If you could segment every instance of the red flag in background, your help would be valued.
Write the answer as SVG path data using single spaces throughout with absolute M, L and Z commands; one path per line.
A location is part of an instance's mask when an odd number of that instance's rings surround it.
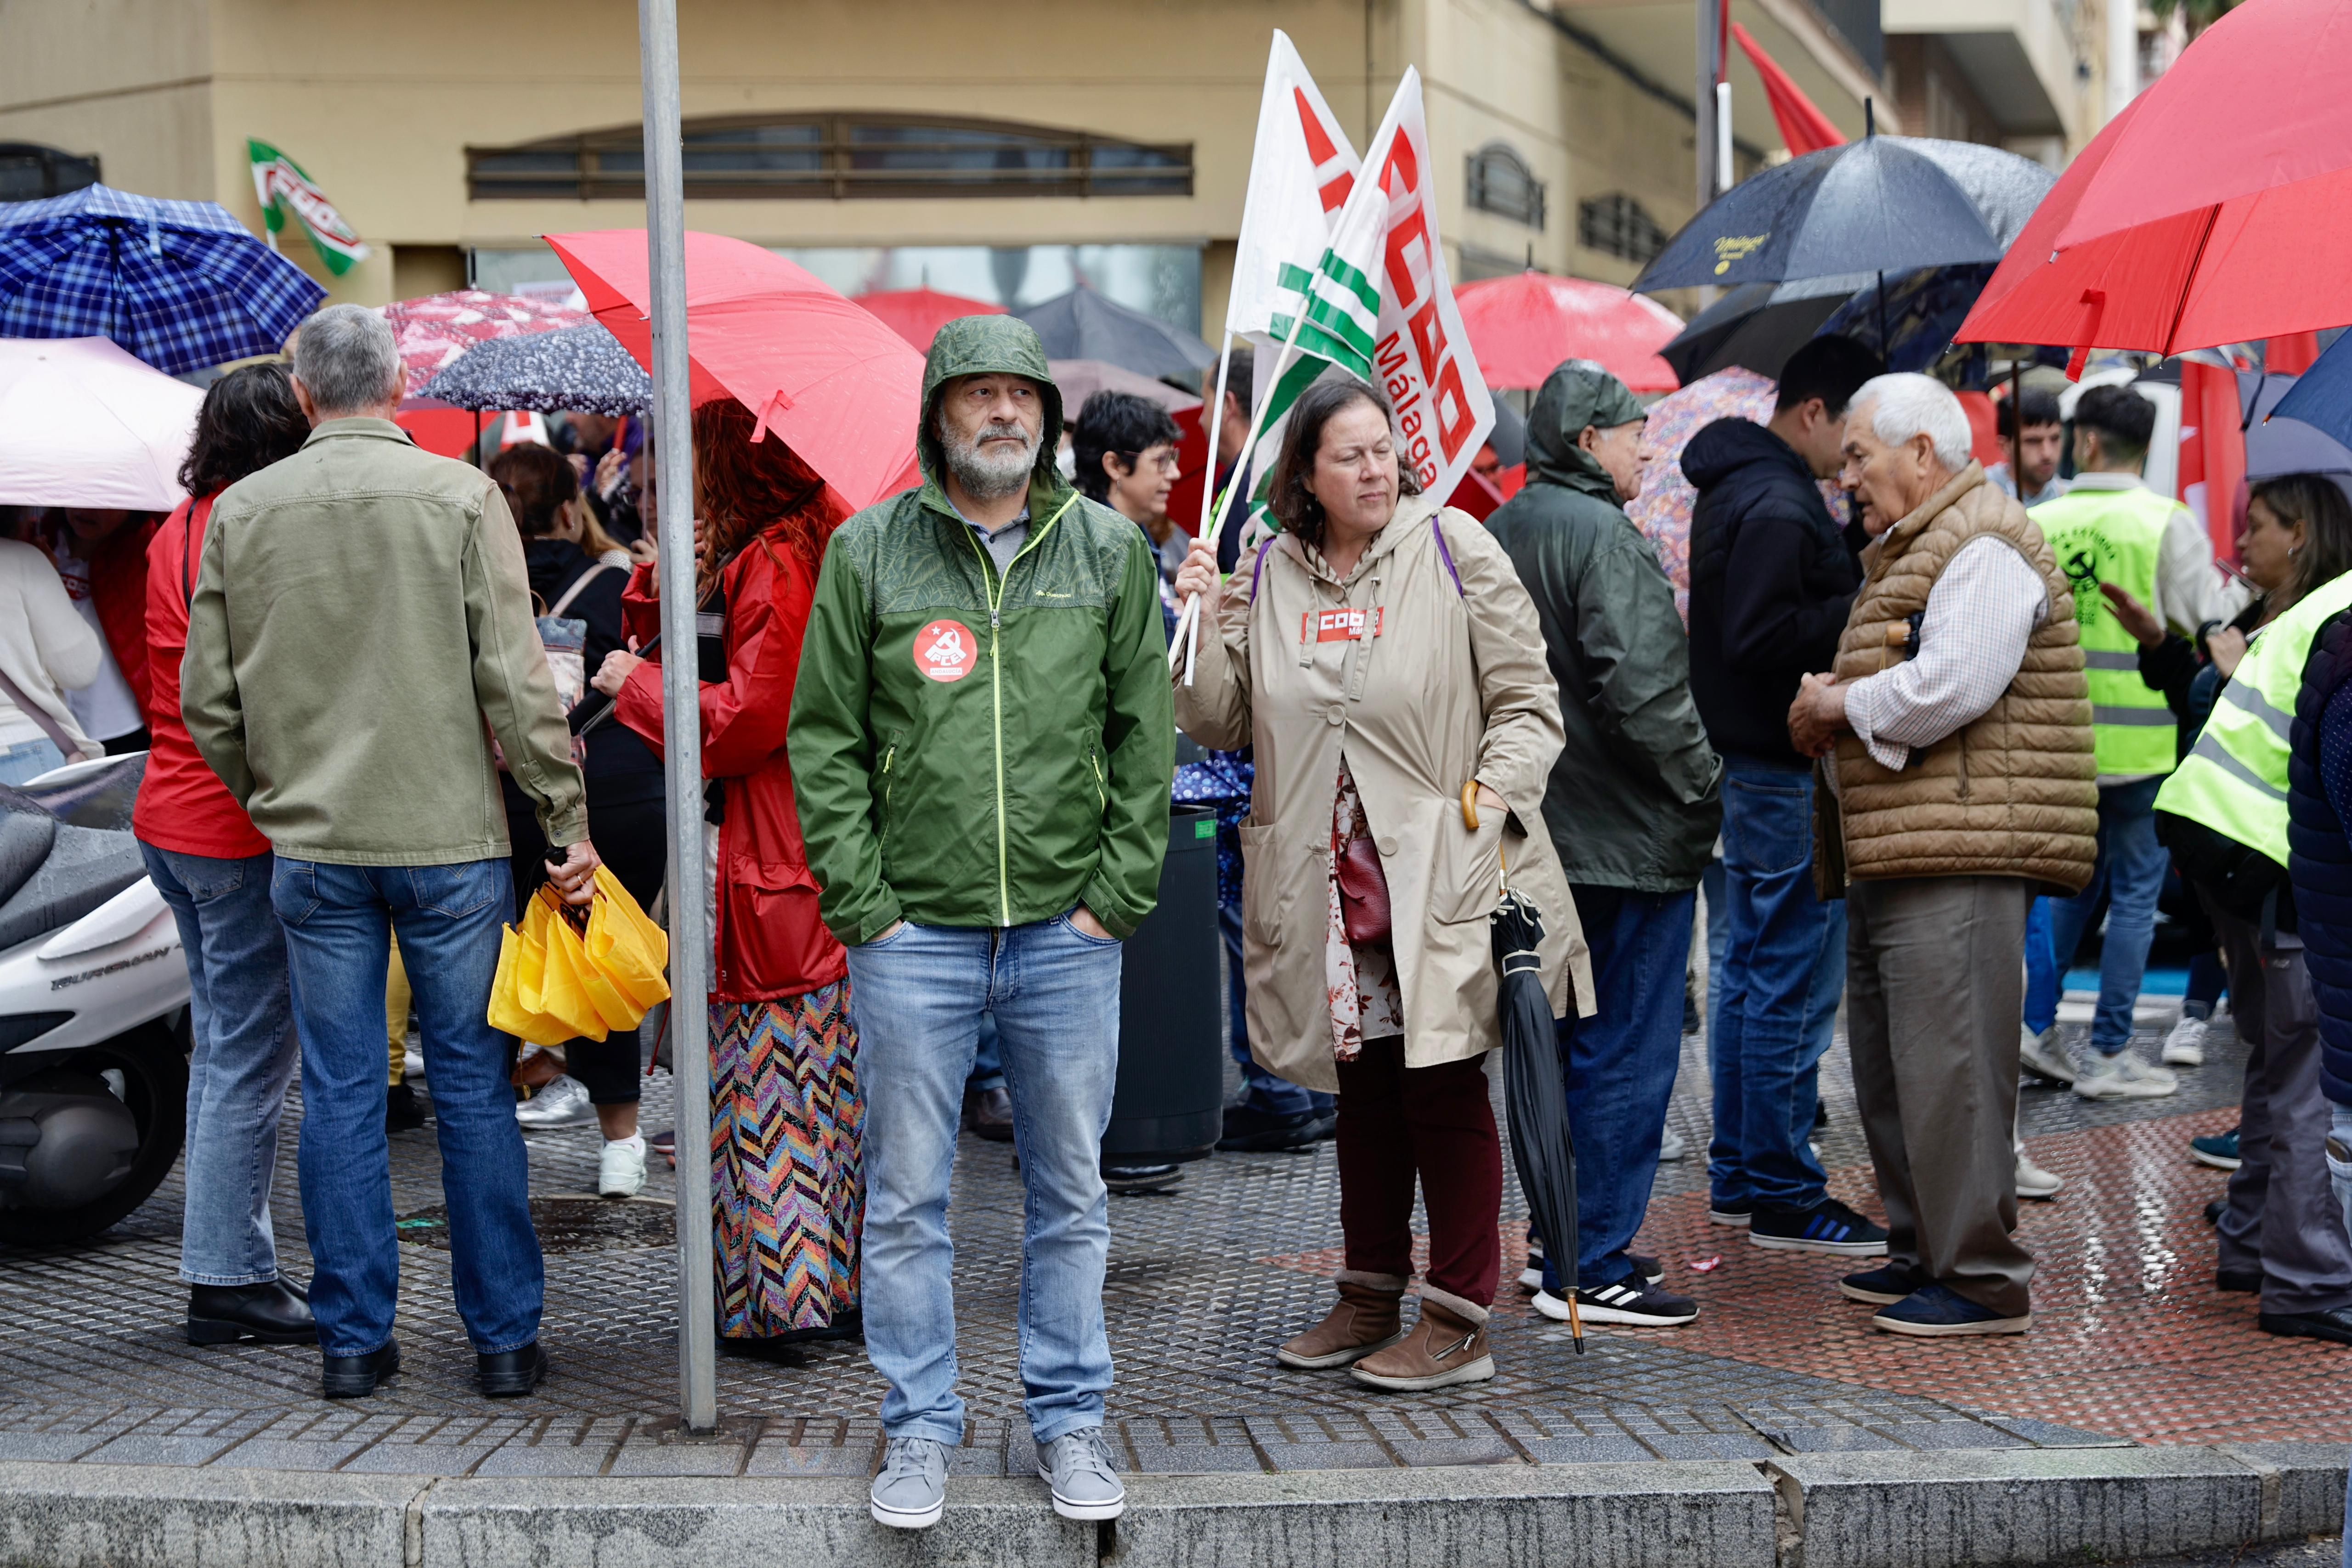
M 2309 369 L 2320 354 L 2316 332 L 2307 330 L 2267 340 L 2263 368 L 2267 373 L 2299 375 Z
M 2233 562 L 2238 559 L 2236 544 L 2247 466 L 2242 408 L 2235 371 L 2186 358 L 2180 365 L 2182 399 L 2179 470 L 2179 497 L 2206 528 L 2218 558 Z
M 1758 71 L 1786 148 L 1792 158 L 1844 143 L 1847 139 L 1741 25 L 1734 22 L 1729 30 Z

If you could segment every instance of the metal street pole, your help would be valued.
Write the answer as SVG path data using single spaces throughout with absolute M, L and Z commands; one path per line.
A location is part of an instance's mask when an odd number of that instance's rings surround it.
M 1717 90 L 1725 77 L 1722 47 L 1726 32 L 1724 12 L 1728 0 L 1696 0 L 1696 65 L 1694 100 L 1697 202 L 1701 210 L 1724 190 L 1719 152 L 1726 105 Z
M 709 1433 L 717 1424 L 707 1027 L 710 939 L 703 841 L 704 797 L 700 753 L 693 468 L 684 247 L 680 93 L 676 0 L 639 0 L 657 487 L 662 503 L 659 533 L 667 803 L 670 837 L 667 880 L 671 998 L 667 1027 L 675 1091 L 676 1229 L 679 1276 L 678 1344 L 681 1426 L 689 1433 Z

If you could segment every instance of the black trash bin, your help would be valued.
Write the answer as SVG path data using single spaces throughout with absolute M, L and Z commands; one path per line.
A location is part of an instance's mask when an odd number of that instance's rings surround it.
M 1214 813 L 1207 809 L 1179 805 L 1171 810 L 1169 846 L 1155 910 L 1126 942 L 1123 961 L 1119 1061 L 1111 1116 L 1101 1147 L 1107 1165 L 1151 1166 L 1195 1160 L 1211 1153 L 1221 1134 L 1223 1087 Z

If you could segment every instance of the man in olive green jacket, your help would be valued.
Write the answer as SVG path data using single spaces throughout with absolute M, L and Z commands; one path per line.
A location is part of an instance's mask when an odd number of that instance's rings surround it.
M 583 786 L 532 614 L 520 538 L 497 486 L 467 465 L 421 453 L 392 419 L 405 382 L 388 326 L 362 307 L 333 306 L 304 324 L 294 355 L 295 391 L 314 429 L 301 451 L 225 490 L 213 509 L 193 596 L 182 678 L 183 713 L 194 743 L 272 843 L 271 897 L 285 935 L 305 1089 L 299 1166 L 326 1397 L 364 1396 L 399 1366 L 392 1334 L 399 1275 L 383 1115 L 383 1005 L 390 934 L 396 932 L 415 995 L 448 1197 L 457 1304 L 478 1354 L 478 1385 L 489 1396 L 528 1394 L 547 1367 L 537 1340 L 544 1276 L 528 1205 L 526 1160 L 507 1079 L 508 1039 L 488 1028 L 486 1012 L 513 891 L 493 739 L 565 860 L 551 875 L 566 898 L 586 902 L 596 861 L 586 832 Z
M 909 1530 L 936 1522 L 943 1507 L 946 1451 L 962 1441 L 945 1211 L 962 1094 L 983 1010 L 995 1019 L 1028 1200 L 1020 1316 L 1025 1405 L 1057 1512 L 1080 1521 L 1117 1518 L 1125 1498 L 1100 1434 L 1111 1366 L 1100 1300 L 1109 1227 L 1098 1158 L 1117 1070 L 1121 942 L 1154 907 L 1166 838 L 1174 740 L 1155 562 L 1147 537 L 1130 521 L 1076 495 L 1054 465 L 1064 413 L 1036 334 L 1017 319 L 967 318 L 942 328 L 929 355 L 919 444 L 926 483 L 849 518 L 829 542 L 795 685 L 789 749 L 801 821 L 827 925 L 847 946 L 866 1113 L 863 1322 L 870 1358 L 890 1385 L 881 1410 L 889 1450 L 871 1499 L 877 1521 Z

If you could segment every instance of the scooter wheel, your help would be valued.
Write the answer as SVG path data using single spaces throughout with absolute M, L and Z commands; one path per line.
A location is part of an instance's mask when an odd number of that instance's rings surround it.
M 94 1238 L 131 1215 L 160 1187 L 181 1153 L 185 1134 L 188 1061 L 184 1042 L 158 1021 L 73 1053 L 57 1067 L 44 1071 L 82 1079 L 117 1069 L 123 1078 L 122 1098 L 139 1129 L 140 1144 L 132 1166 L 121 1182 L 92 1201 L 68 1208 L 0 1207 L 0 1243 L 28 1245 L 66 1243 Z

